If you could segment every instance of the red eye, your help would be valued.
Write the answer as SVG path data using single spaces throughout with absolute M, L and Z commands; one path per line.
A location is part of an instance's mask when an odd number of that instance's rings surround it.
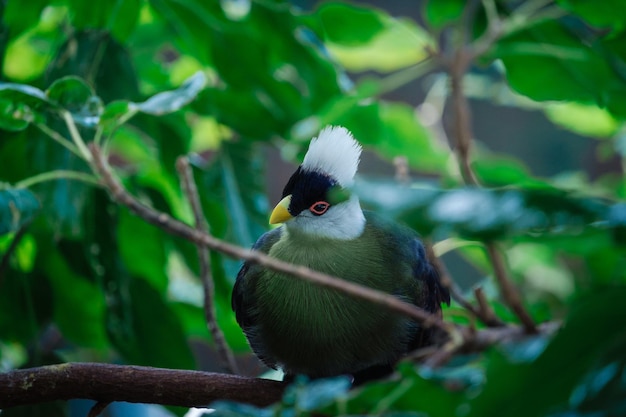
M 330 206 L 330 204 L 324 201 L 319 201 L 311 205 L 309 209 L 313 214 L 317 215 L 321 215 L 325 213 L 328 209 Z

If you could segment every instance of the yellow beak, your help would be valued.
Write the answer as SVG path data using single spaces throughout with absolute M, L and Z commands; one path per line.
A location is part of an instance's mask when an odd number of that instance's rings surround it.
M 271 224 L 283 223 L 293 218 L 293 216 L 289 213 L 288 208 L 290 204 L 291 200 L 291 195 L 289 195 L 284 198 L 276 205 L 271 214 L 269 222 Z

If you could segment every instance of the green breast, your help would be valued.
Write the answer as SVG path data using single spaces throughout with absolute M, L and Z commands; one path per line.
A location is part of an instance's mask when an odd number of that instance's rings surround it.
M 393 362 L 406 350 L 411 335 L 415 330 L 414 323 L 365 301 L 360 301 L 329 289 L 322 288 L 295 278 L 270 271 L 263 271 L 255 285 L 260 327 L 259 334 L 267 352 L 290 373 L 304 373 L 314 376 L 336 375 L 366 368 L 372 365 Z M 310 239 L 283 233 L 281 239 L 273 245 L 269 252 L 271 256 L 296 264 L 307 266 L 325 273 L 396 295 L 408 301 L 413 301 L 417 298 L 418 284 L 412 275 L 411 262 L 406 256 L 394 250 L 394 245 L 389 243 L 389 235 L 370 225 L 359 239 L 344 241 L 316 238 Z

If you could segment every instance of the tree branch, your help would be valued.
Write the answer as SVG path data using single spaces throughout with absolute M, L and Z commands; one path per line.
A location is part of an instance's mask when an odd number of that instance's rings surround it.
M 219 252 L 236 259 L 241 259 L 258 264 L 269 269 L 287 274 L 323 287 L 330 288 L 344 293 L 376 304 L 398 313 L 414 319 L 427 328 L 435 326 L 449 333 L 450 328 L 441 318 L 414 305 L 400 300 L 392 295 L 321 273 L 306 267 L 292 264 L 270 257 L 260 252 L 246 249 L 229 243 L 199 231 L 173 218 L 165 213 L 159 212 L 142 204 L 128 193 L 114 176 L 105 160 L 99 147 L 92 143 L 89 146 L 93 156 L 94 168 L 115 201 L 125 206 L 147 222 L 157 226 L 169 233 L 187 240 L 196 244 Z
M 214 285 L 211 273 L 211 269 L 210 252 L 205 249 L 202 245 L 196 244 L 200 266 L 200 276 L 203 284 L 205 317 L 209 331 L 215 343 L 217 352 L 221 359 L 224 367 L 227 371 L 233 374 L 238 374 L 238 368 L 232 353 L 217 322 L 215 305 L 214 304 Z M 176 165 L 180 178 L 182 187 L 192 208 L 194 215 L 195 226 L 198 231 L 209 235 L 208 226 L 203 215 L 196 184 L 193 178 L 193 173 L 186 157 L 179 157 Z
M 59 400 L 90 399 L 98 402 L 101 407 L 113 401 L 120 401 L 190 407 L 205 406 L 216 400 L 228 400 L 250 404 L 261 407 L 270 405 L 281 399 L 286 384 L 277 381 L 224 374 L 186 370 L 176 370 L 137 366 L 130 366 L 94 363 L 67 363 L 0 373 L 0 409 Z M 447 345 L 446 349 L 429 349 L 426 365 L 437 366 L 458 352 L 477 352 L 499 343 L 520 341 L 528 337 L 524 328 L 519 326 L 501 327 L 476 330 L 462 328 L 458 338 Z M 560 328 L 560 322 L 547 322 L 538 326 L 538 333 L 548 336 Z
M 452 61 L 447 66 L 450 80 L 452 105 L 454 109 L 454 133 L 456 137 L 456 151 L 462 176 L 465 183 L 471 185 L 478 186 L 479 182 L 471 166 L 470 147 L 473 138 L 471 120 L 471 115 L 467 98 L 464 93 L 463 84 L 465 74 L 476 57 L 478 53 L 484 53 L 483 49 L 477 50 L 476 45 L 468 45 L 464 43 L 455 50 Z M 499 285 L 501 294 L 509 307 L 519 318 L 528 333 L 536 333 L 536 328 L 534 322 L 523 306 L 521 299 L 515 288 L 507 276 L 502 256 L 496 249 L 494 243 L 486 243 L 486 247 L 492 262 L 495 277 Z M 492 16 L 492 23 L 490 27 L 490 36 L 484 46 L 481 44 L 480 48 L 489 48 L 498 37 L 500 33 L 499 25 L 493 22 L 498 20 Z
M 275 402 L 281 398 L 285 386 L 282 382 L 223 374 L 185 370 L 174 370 L 148 367 L 90 363 L 68 363 L 13 371 L 0 374 L 0 409 L 22 405 L 81 398 L 94 400 L 101 403 L 120 401 L 190 407 L 205 406 L 216 400 L 228 400 L 262 406 L 266 406 Z

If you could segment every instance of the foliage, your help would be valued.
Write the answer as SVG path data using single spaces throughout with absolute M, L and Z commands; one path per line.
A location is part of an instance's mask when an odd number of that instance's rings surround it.
M 464 1 L 430 0 L 422 6 L 423 27 L 408 18 L 396 19 L 379 8 L 329 1 L 307 13 L 284 1 L 108 0 L 88 3 L 80 0 L 30 1 L 28 8 L 12 0 L 0 3 L 0 177 L 4 183 L 0 192 L 0 362 L 3 369 L 38 365 L 48 361 L 95 360 L 191 369 L 198 366 L 189 344 L 192 339 L 212 343 L 204 327 L 195 247 L 152 227 L 111 202 L 92 174 L 84 141 L 104 144 L 123 183 L 147 204 L 189 223 L 192 214 L 179 188 L 174 163 L 179 155 L 191 154 L 212 235 L 248 247 L 266 229 L 267 199 L 261 176 L 268 164 L 260 154 L 269 144 L 296 163 L 310 138 L 327 124 L 343 124 L 370 150 L 388 161 L 403 155 L 414 174 L 438 176 L 431 183 L 403 184 L 391 179 L 361 180 L 355 190 L 367 205 L 399 218 L 438 242 L 439 253 L 453 249 L 484 276 L 492 274 L 481 242 L 497 241 L 505 248 L 510 267 L 535 320 L 564 319 L 565 327 L 552 338 L 538 337 L 519 344 L 498 346 L 480 354 L 460 356 L 441 369 L 429 369 L 406 362 L 400 366 L 401 380 L 373 383 L 349 393 L 344 379 L 295 383 L 281 403 L 264 410 L 238 404 L 215 404 L 219 415 L 253 415 L 301 413 L 419 415 L 617 416 L 626 414 L 626 337 L 624 332 L 626 285 L 626 129 L 626 11 L 622 1 L 575 0 L 514 2 L 485 0 L 477 9 L 471 30 L 464 29 Z M 443 71 L 431 54 L 447 57 L 466 31 L 476 45 L 484 45 L 472 74 L 486 78 L 487 86 L 505 88 L 509 105 L 544 113 L 559 128 L 569 129 L 599 143 L 598 159 L 612 159 L 620 168 L 591 179 L 582 167 L 571 176 L 538 177 L 511 155 L 495 156 L 482 147 L 473 149 L 473 167 L 484 188 L 465 188 L 449 146 L 441 141 L 441 118 L 427 125 L 410 104 L 388 100 L 385 95 L 418 80 L 428 86 L 424 73 Z M 241 355 L 250 351 L 230 309 L 230 293 L 239 263 L 214 252 L 212 262 L 218 320 L 232 349 Z M 487 278 L 480 280 L 502 320 L 514 322 Z M 428 94 L 420 110 L 439 106 L 435 93 Z M 502 32 L 492 38 L 493 21 L 499 15 Z M 445 312 L 452 320 L 462 313 L 454 306 Z M 498 96 L 481 97 L 499 106 Z M 49 343 L 52 333 L 62 342 Z

